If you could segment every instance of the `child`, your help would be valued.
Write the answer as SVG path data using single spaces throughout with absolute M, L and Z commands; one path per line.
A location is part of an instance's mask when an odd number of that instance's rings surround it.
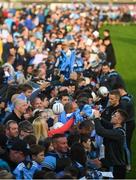
M 37 162 L 37 166 L 40 171 L 41 169 L 41 163 L 42 163 L 44 159 L 44 155 L 45 149 L 44 147 L 40 145 L 35 144 L 31 146 L 30 149 L 31 154 L 32 158 L 32 159 L 36 164 Z
M 31 86 L 32 85 L 26 84 L 25 83 L 22 87 L 22 93 L 20 93 L 17 97 L 17 98 L 25 100 L 27 102 L 29 102 L 29 99 L 32 93 L 33 89 Z
M 23 71 L 23 65 L 22 64 L 18 64 L 16 65 L 16 69 L 17 71 L 15 73 L 16 82 L 19 84 L 24 84 L 26 81 Z

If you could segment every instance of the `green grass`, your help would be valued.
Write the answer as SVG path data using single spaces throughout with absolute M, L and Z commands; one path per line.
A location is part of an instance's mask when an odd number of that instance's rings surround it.
M 135 111 L 136 109 L 136 25 L 107 25 L 103 27 L 102 26 L 101 32 L 102 32 L 104 28 L 109 29 L 111 33 L 111 37 L 115 52 L 117 60 L 117 67 L 116 67 L 118 71 L 122 76 L 126 83 L 127 88 L 128 92 L 132 94 L 134 96 L 135 102 Z M 135 131 L 133 136 L 132 145 L 132 151 L 133 155 L 132 160 L 132 170 L 129 174 L 128 172 L 127 178 L 132 179 L 136 179 L 136 131 Z

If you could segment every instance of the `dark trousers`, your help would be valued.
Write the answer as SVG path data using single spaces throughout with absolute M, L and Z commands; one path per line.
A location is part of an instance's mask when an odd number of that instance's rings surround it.
M 127 165 L 131 165 L 131 157 L 132 159 L 131 155 L 132 157 L 131 152 L 131 142 L 133 134 L 135 127 L 135 121 L 130 121 L 128 122 L 127 122 L 125 127 L 126 131 L 126 136 L 125 149 L 125 153 L 126 163 Z
M 126 166 L 114 166 L 113 169 L 113 173 L 114 179 L 125 179 L 126 173 Z
M 128 148 L 130 151 L 131 153 L 131 143 L 132 137 L 135 127 L 135 121 L 130 121 L 126 123 L 126 140 Z

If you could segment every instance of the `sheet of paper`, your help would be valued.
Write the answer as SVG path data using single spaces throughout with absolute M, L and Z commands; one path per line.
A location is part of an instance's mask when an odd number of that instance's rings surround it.
M 103 177 L 106 177 L 113 178 L 113 173 L 111 172 L 103 172 L 101 171 Z

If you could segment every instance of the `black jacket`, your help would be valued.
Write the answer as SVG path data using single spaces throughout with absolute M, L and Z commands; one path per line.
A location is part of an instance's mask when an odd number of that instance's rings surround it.
M 106 158 L 102 159 L 102 163 L 107 167 L 114 166 L 124 166 L 125 164 L 124 148 L 125 138 L 125 131 L 122 127 L 118 128 L 113 128 L 112 124 L 109 122 L 102 120 L 98 120 L 98 119 L 94 121 L 95 123 L 95 125 L 96 133 L 104 138 L 105 152 L 105 157 Z
M 109 64 L 110 62 L 110 67 L 113 68 L 115 67 L 116 63 L 116 59 L 114 51 L 112 44 L 109 44 L 106 48 L 106 53 L 107 57 L 106 60 Z
M 114 112 L 118 109 L 122 109 L 120 104 L 116 105 L 118 106 L 110 106 L 106 107 L 106 109 L 102 112 L 101 117 L 107 121 L 111 122 L 109 121 L 111 121 L 111 117 Z
M 121 76 L 120 75 L 117 71 L 113 70 L 114 71 L 111 71 L 105 74 L 101 74 L 100 79 L 100 86 L 106 86 L 108 89 L 109 90 L 117 89 L 118 86 L 120 86 L 124 87 L 125 90 L 125 83 Z
M 131 121 L 135 121 L 135 111 L 133 99 L 131 95 L 127 94 L 123 96 L 121 96 L 120 101 L 120 102 L 122 109 L 126 111 L 128 115 L 128 119 L 127 122 Z
M 23 117 L 19 118 L 13 110 L 12 113 L 11 112 L 5 120 L 4 123 L 5 125 L 9 120 L 13 120 L 17 122 L 17 124 L 18 124 L 24 120 L 24 118 Z

